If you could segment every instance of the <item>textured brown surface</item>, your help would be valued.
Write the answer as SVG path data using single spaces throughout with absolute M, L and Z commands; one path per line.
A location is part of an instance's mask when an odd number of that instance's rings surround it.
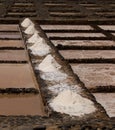
M 29 88 L 34 88 L 38 89 L 37 81 L 36 80 L 33 73 L 31 66 L 28 64 L 0 64 L 0 88 L 4 89 L 7 88 L 26 88 L 24 89 Z
M 0 39 L 21 39 L 21 36 L 19 32 L 12 32 L 14 33 L 10 32 L 0 32 Z
M 41 25 L 41 27 L 43 30 L 47 30 L 45 29 L 50 30 L 93 30 L 93 28 L 91 26 L 87 25 Z
M 4 96 L 0 95 L 0 115 L 6 115 L 4 116 L 13 115 L 17 116 L 24 115 L 22 116 L 27 115 L 33 115 L 31 116 L 35 115 L 44 116 L 46 115 L 44 109 L 41 97 L 39 96 L 41 95 L 35 95 L 27 94 L 29 95 L 23 94 L 25 95 L 6 95 Z
M 104 34 L 100 33 L 47 33 L 47 36 L 50 37 L 105 37 Z
M 99 27 L 105 30 L 110 30 L 115 31 L 115 25 L 100 25 Z
M 104 107 L 107 112 L 107 114 L 111 117 L 115 117 L 115 93 L 94 93 L 93 95 L 95 96 L 97 101 Z
M 0 60 L 3 61 L 27 61 L 28 60 L 27 53 L 26 54 L 25 50 L 0 50 Z
M 107 59 L 111 58 L 115 58 L 115 51 L 113 50 L 108 50 L 110 51 L 106 50 L 70 50 L 64 51 L 66 50 L 61 50 L 60 52 L 62 56 L 66 59 L 84 59 L 99 58 L 103 58 Z
M 24 47 L 24 44 L 22 40 L 0 40 L 0 47 Z
M 60 45 L 58 44 L 65 46 L 63 45 L 68 46 L 83 46 L 81 47 L 88 46 L 97 46 L 95 47 L 104 46 L 115 46 L 115 42 L 114 41 L 106 40 L 100 40 L 102 41 L 96 40 L 97 41 L 91 40 L 52 40 L 52 41 L 55 46 Z
M 74 72 L 75 73 L 80 77 L 81 81 L 85 84 L 88 89 L 94 88 L 92 89 L 94 89 L 99 86 L 111 86 L 109 85 L 115 86 L 115 65 L 113 64 L 71 64 L 72 68 Z

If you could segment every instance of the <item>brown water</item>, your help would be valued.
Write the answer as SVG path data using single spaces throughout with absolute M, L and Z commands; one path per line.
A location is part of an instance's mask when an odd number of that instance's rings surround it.
M 23 41 L 21 40 L 0 40 L 0 47 L 24 47 Z
M 46 115 L 44 109 L 41 97 L 40 96 L 40 95 L 25 94 L 23 95 L 0 95 L 0 115 L 8 115 L 6 116 L 11 115 L 37 115 L 44 116 Z
M 31 65 L 29 61 L 29 57 L 27 51 L 26 53 L 26 49 L 22 50 L 13 50 L 3 49 L 1 48 L 0 53 L 0 61 L 27 61 L 27 63 L 20 64 L 16 63 L 18 64 L 6 64 L 4 63 L 0 64 L 0 89 L 13 88 L 11 89 L 16 88 L 21 89 L 19 88 L 24 88 L 26 89 L 31 88 L 39 90 L 39 84 L 38 84 L 36 79 Z M 46 114 L 46 112 L 44 110 L 44 105 L 42 101 L 42 98 L 40 93 L 35 95 L 35 94 L 28 93 L 30 94 L 4 94 L 4 95 L 0 93 L 0 115 L 7 115 L 5 116 L 12 115 L 18 116 L 23 115 L 23 116 L 30 115 L 34 115 L 45 116 Z M 17 40 L 22 38 L 17 25 L 0 25 L 0 38 L 3 40 L 0 40 L 0 47 L 17 47 L 21 47 L 25 48 L 24 43 L 22 40 Z M 5 40 L 5 38 L 9 39 L 10 40 Z M 19 32 L 14 32 L 14 31 L 18 31 Z
M 38 86 L 36 81 L 32 70 L 31 71 L 31 66 L 28 64 L 0 64 L 0 88 L 5 88 L 3 89 L 8 88 L 34 88 L 38 89 Z
M 12 25 L 8 24 L 10 25 L 6 24 L 8 25 L 4 24 L 0 24 L 0 31 L 19 31 L 19 26 L 17 25 Z
M 0 61 L 3 61 L 1 60 L 6 61 L 27 61 L 28 59 L 26 58 L 28 58 L 26 54 L 25 50 L 0 50 Z
M 12 32 L 5 33 L 7 32 L 3 32 L 1 33 L 0 31 L 0 39 L 21 39 L 21 37 L 20 33 L 15 32 L 11 33 Z

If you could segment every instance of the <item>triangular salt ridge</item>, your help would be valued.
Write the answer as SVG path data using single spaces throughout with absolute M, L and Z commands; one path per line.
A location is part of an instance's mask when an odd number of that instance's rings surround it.
M 21 26 L 25 28 L 26 28 L 31 25 L 34 25 L 32 21 L 28 18 L 26 18 L 22 21 Z
M 37 43 L 36 43 L 30 47 L 29 48 L 32 52 L 31 53 L 36 56 L 44 56 L 48 54 L 49 52 L 50 54 L 50 48 L 47 44 L 39 43 L 41 42 Z
M 40 41 L 40 43 L 43 38 L 39 36 L 37 32 L 35 32 L 27 41 L 27 43 L 35 43 Z
M 95 107 L 93 102 L 90 99 L 82 97 L 81 95 L 76 92 L 74 92 L 70 90 L 65 90 L 61 92 L 55 97 L 55 98 L 49 101 L 49 105 L 54 111 L 62 113 L 69 114 L 71 116 L 78 116 L 80 117 L 85 115 L 86 114 L 90 114 L 96 111 L 96 107 Z
M 38 32 L 35 28 L 34 25 L 29 25 L 31 26 L 28 26 L 24 32 L 26 34 L 30 34 L 31 35 Z
M 38 69 L 43 72 L 54 72 L 60 69 L 61 67 L 62 66 L 58 64 L 56 60 L 55 60 L 53 56 L 52 57 L 50 53 L 49 56 L 48 54 L 38 66 Z

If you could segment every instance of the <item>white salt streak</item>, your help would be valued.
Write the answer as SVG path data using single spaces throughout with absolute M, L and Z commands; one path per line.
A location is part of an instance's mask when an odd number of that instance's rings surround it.
M 67 78 L 67 74 L 63 73 L 59 70 L 61 68 L 61 64 L 60 66 L 53 57 L 49 54 L 50 55 L 47 55 L 41 63 L 35 67 L 36 70 L 40 70 L 41 71 L 40 74 L 41 78 L 45 80 L 51 81 L 55 81 L 58 82 L 63 80 Z
M 57 82 L 61 82 L 66 79 L 68 75 L 65 73 L 63 73 L 59 71 L 54 71 L 56 72 L 48 72 L 42 73 L 41 71 L 40 76 L 40 77 L 45 80 Z
M 65 90 L 70 90 L 74 92 L 76 92 L 76 91 L 80 93 L 82 91 L 81 87 L 80 87 L 77 85 L 71 85 L 65 82 L 61 83 L 60 83 L 53 86 L 48 87 L 48 91 L 49 90 L 55 94 L 57 94 Z
M 54 98 L 49 104 L 49 105 L 54 111 L 62 113 L 69 114 L 71 116 L 82 116 L 86 114 L 90 114 L 96 111 L 96 109 L 93 102 L 92 101 L 88 99 L 83 97 L 75 92 L 74 92 L 70 90 L 67 90 L 60 92 L 57 97 Z

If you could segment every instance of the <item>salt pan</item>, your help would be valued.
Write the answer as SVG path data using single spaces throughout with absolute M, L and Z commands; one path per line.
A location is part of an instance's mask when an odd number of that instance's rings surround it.
M 30 25 L 34 25 L 30 19 L 29 18 L 25 18 L 21 24 L 21 26 L 26 28 Z
M 49 54 L 49 55 L 46 56 L 43 61 L 39 64 L 38 69 L 43 72 L 55 72 L 61 68 L 61 64 L 60 66 L 53 57 Z
M 36 33 L 39 32 L 35 29 L 34 25 L 32 25 L 28 26 L 28 28 L 23 32 L 26 34 L 30 34 L 31 35 L 35 33 L 36 31 Z
M 75 92 L 74 92 L 70 90 L 65 90 L 61 92 L 60 92 L 57 97 L 54 98 L 49 104 L 49 105 L 54 111 L 62 113 L 69 114 L 71 116 L 82 116 L 86 114 L 90 114 L 96 111 L 96 109 L 93 102 L 92 101 L 88 99 L 83 97 Z
M 48 54 L 49 52 L 50 54 L 50 48 L 47 44 L 41 43 L 39 41 L 37 42 L 33 45 L 30 47 L 29 48 L 32 52 L 31 53 L 36 56 L 44 56 Z

